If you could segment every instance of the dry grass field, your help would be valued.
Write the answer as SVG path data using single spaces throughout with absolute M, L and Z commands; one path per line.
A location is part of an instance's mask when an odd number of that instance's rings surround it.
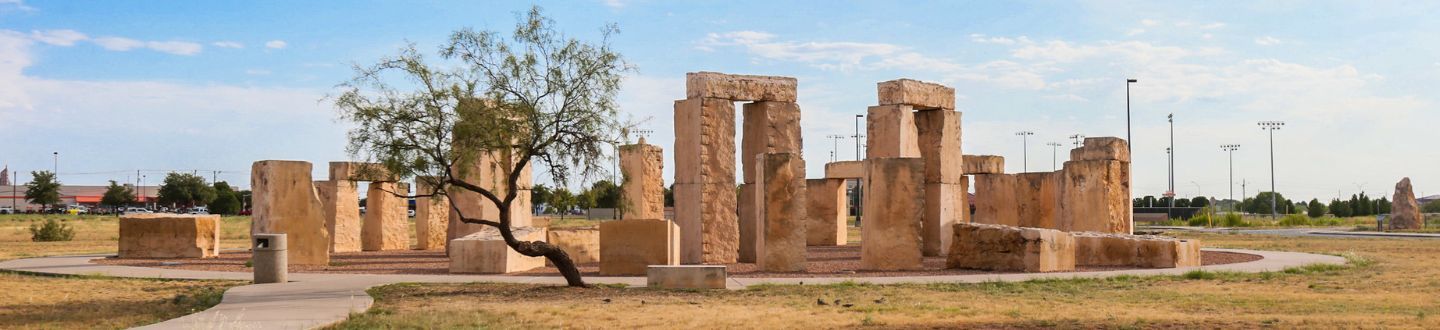
M 399 284 L 372 289 L 378 304 L 371 310 L 335 327 L 345 329 L 394 328 L 840 328 L 868 326 L 906 328 L 960 327 L 999 328 L 1236 328 L 1278 327 L 1287 328 L 1440 328 L 1440 240 L 1384 240 L 1201 234 L 1188 236 L 1206 241 L 1208 246 L 1300 251 L 1344 255 L 1352 261 L 1348 266 L 1312 266 L 1265 274 L 1192 272 L 1184 276 L 1115 278 L 1102 280 L 1058 280 L 1011 283 L 900 285 L 767 286 L 738 291 L 666 291 L 609 287 L 583 289 L 507 284 Z

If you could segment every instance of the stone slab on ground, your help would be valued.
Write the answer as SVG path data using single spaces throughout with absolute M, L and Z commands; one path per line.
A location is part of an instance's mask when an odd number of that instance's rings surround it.
M 530 257 L 519 253 L 509 247 L 497 229 L 487 228 L 487 229 L 449 242 L 450 262 L 449 273 L 503 274 L 529 270 L 545 266 L 544 257 Z M 524 241 L 546 241 L 546 228 L 526 227 L 513 228 L 512 232 L 517 240 Z
M 623 220 L 602 222 L 599 228 L 600 267 L 599 271 L 601 275 L 641 275 L 646 273 L 646 267 L 653 265 L 678 265 L 680 261 L 679 228 L 672 222 L 660 219 L 625 219 Z
M 922 265 L 921 224 L 925 208 L 924 162 L 919 158 L 872 158 L 865 161 L 866 173 L 863 180 L 865 216 L 861 236 L 865 238 L 861 254 L 861 270 L 903 270 L 920 269 Z
M 573 262 L 577 264 L 594 263 L 600 261 L 600 230 L 596 228 L 560 228 L 560 229 L 547 229 L 547 242 L 558 247 L 567 253 Z M 546 260 L 548 266 L 550 261 Z
M 766 101 L 795 102 L 797 98 L 797 79 L 789 77 L 729 74 L 713 72 L 693 72 L 686 74 L 686 90 L 687 98 L 715 98 L 736 101 Z
M 955 92 L 953 88 L 938 84 L 910 79 L 899 79 L 877 83 L 879 105 L 904 105 L 911 106 L 918 110 L 955 110 Z
M 366 210 L 362 232 L 362 251 L 398 250 L 409 249 L 410 243 L 407 198 L 395 195 L 409 195 L 409 185 L 405 183 L 393 182 L 372 182 L 369 186 L 366 202 Z
M 846 199 L 845 179 L 807 179 L 806 184 L 806 190 L 809 197 L 808 202 L 806 231 L 806 244 L 810 246 L 835 246 L 846 245 L 848 240 L 847 222 L 848 218 L 848 209 Z
M 1072 234 L 1075 241 L 1075 261 L 1077 266 L 1114 266 L 1160 268 L 1192 267 L 1201 266 L 1200 251 L 1200 242 L 1195 240 L 1187 240 L 1156 236 L 1127 235 L 1087 232 L 1076 232 Z
M 118 254 L 120 258 L 208 258 L 218 256 L 220 245 L 220 215 L 143 214 L 121 215 L 119 222 Z
M 1000 271 L 1049 272 L 1074 270 L 1076 261 L 1075 241 L 1070 234 L 1056 230 L 985 224 L 956 224 L 954 230 L 955 238 L 947 259 L 947 268 L 955 268 Z
M 263 160 L 252 163 L 251 185 L 253 193 L 251 234 L 271 233 L 287 235 L 289 245 L 288 260 L 290 265 L 328 265 L 332 242 L 326 219 L 311 176 L 312 166 L 308 161 Z
M 648 267 L 646 272 L 647 278 L 646 286 L 651 288 L 670 289 L 725 289 L 727 285 L 726 266 L 714 265 L 658 265 Z
M 805 164 L 799 153 L 767 153 L 756 156 L 757 173 L 755 187 L 756 223 L 759 235 L 755 236 L 756 244 L 756 263 L 763 270 L 775 272 L 798 272 L 805 271 L 809 197 L 806 191 L 805 172 Z

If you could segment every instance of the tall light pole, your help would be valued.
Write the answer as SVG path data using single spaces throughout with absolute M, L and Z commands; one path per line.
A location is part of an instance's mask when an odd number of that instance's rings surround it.
M 1020 131 L 1015 134 L 1022 137 L 1022 172 L 1028 172 L 1028 137 L 1035 134 L 1031 131 Z
M 1058 147 L 1063 145 L 1060 143 L 1054 142 L 1050 142 L 1046 144 L 1052 147 L 1052 171 L 1058 170 L 1057 166 L 1058 152 Z
M 1174 147 L 1174 136 L 1173 113 L 1166 116 L 1169 123 L 1170 131 L 1170 147 L 1168 148 L 1169 172 L 1169 188 L 1172 193 L 1175 191 L 1174 172 L 1174 156 L 1175 152 Z M 1172 197 L 1172 208 L 1174 202 Z
M 1131 145 L 1133 145 L 1131 133 L 1131 126 L 1130 85 L 1139 81 L 1136 79 L 1126 79 L 1126 100 L 1127 122 L 1127 151 L 1129 151 Z
M 1285 123 L 1282 121 L 1258 121 L 1258 126 L 1269 133 L 1270 148 L 1271 178 L 1271 184 L 1272 202 L 1271 204 L 1272 218 L 1278 218 L 1278 215 L 1276 207 L 1277 199 L 1275 190 L 1274 151 L 1274 147 L 1273 132 L 1283 127 Z
M 860 135 L 859 122 L 863 115 L 856 114 L 855 117 L 855 132 L 852 136 L 855 140 L 856 151 L 855 156 L 857 161 L 862 160 L 861 141 L 862 135 Z
M 55 174 L 55 175 L 58 180 L 58 150 L 57 152 L 53 152 L 53 164 L 52 173 Z
M 1229 189 L 1229 198 L 1232 202 L 1231 212 L 1235 211 L 1234 210 L 1234 202 L 1235 200 L 1233 194 L 1233 151 L 1237 151 L 1240 146 L 1239 144 L 1230 144 L 1226 145 L 1221 145 L 1222 150 L 1227 152 L 1229 155 L 1229 181 L 1227 185 Z
M 1075 148 L 1080 148 L 1083 142 L 1083 141 L 1086 137 L 1085 135 L 1076 133 L 1068 137 L 1073 140 L 1073 144 Z M 1128 145 L 1128 140 L 1127 143 Z
M 1197 189 L 1197 197 L 1203 195 L 1200 184 L 1199 184 L 1195 181 L 1190 181 Z
M 833 162 L 838 161 L 838 140 L 843 138 L 846 136 L 835 134 L 826 136 L 832 139 L 832 148 L 831 157 L 830 161 Z
M 1167 204 L 1167 216 L 1173 216 L 1170 209 L 1173 209 L 1175 196 L 1172 178 L 1167 178 L 1167 190 L 1164 196 L 1170 198 Z M 1167 159 L 1173 159 L 1170 155 L 1174 152 L 1168 146 L 1166 149 Z M 1167 174 L 1167 176 L 1171 174 Z

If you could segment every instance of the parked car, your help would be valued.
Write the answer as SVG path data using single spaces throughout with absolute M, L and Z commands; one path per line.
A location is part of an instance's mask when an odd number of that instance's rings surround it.
M 66 207 L 65 214 L 75 215 L 80 214 L 88 214 L 89 212 L 88 207 L 81 205 L 70 205 Z
M 121 212 L 125 215 L 138 214 L 142 214 L 155 213 L 147 209 L 136 207 L 127 207 Z
M 210 214 L 207 207 L 203 206 L 198 206 L 189 209 L 183 214 L 200 215 L 205 215 Z
M 12 207 L 8 206 L 2 206 L 4 207 L 0 207 L 0 214 L 14 214 L 16 213 L 14 209 Z

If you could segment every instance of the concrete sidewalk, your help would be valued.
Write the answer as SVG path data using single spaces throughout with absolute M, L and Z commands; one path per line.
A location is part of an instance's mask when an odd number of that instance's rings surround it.
M 364 291 L 375 286 L 405 282 L 450 283 L 489 282 L 565 285 L 564 279 L 556 276 L 332 274 L 291 273 L 289 283 L 248 285 L 232 288 L 226 292 L 220 304 L 202 312 L 143 327 L 141 329 L 306 329 L 321 327 L 345 320 L 352 313 L 365 312 L 373 303 L 373 299 Z M 1343 264 L 1347 261 L 1342 257 L 1306 253 L 1221 249 L 1204 249 L 1208 251 L 1236 252 L 1262 255 L 1263 259 L 1251 262 L 1186 268 L 1146 269 L 1088 272 L 956 275 L 887 277 L 773 278 L 730 278 L 729 289 L 738 289 L 757 284 L 793 284 L 820 285 L 847 282 L 882 284 L 917 283 L 972 283 L 1002 281 L 1011 282 L 1042 279 L 1097 278 L 1120 276 L 1178 275 L 1194 270 L 1245 272 L 1267 272 L 1313 264 Z M 0 269 L 37 273 L 148 278 L 250 280 L 251 273 L 179 270 L 93 264 L 89 261 L 107 255 L 86 255 L 23 259 L 0 262 Z M 645 277 L 586 277 L 587 283 L 606 284 L 624 284 L 634 287 L 643 287 L 647 283 Z

